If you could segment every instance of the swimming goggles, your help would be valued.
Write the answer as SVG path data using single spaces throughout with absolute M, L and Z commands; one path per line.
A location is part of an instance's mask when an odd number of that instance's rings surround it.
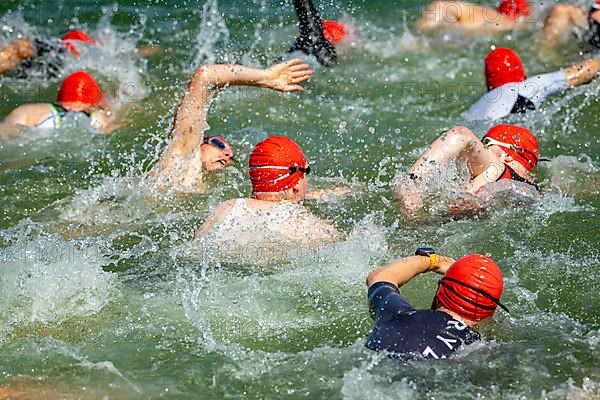
M 223 151 L 227 148 L 227 144 L 222 140 L 215 136 L 205 136 L 202 143 L 211 145 Z
M 280 166 L 257 166 L 255 167 L 250 167 L 249 170 L 266 169 L 285 170 L 290 172 L 279 177 L 274 179 L 262 180 L 253 179 L 253 181 L 258 182 L 277 182 L 281 180 L 285 179 L 290 176 L 297 172 L 301 172 L 307 175 L 309 175 L 311 171 L 311 166 L 304 167 L 306 168 L 291 166 L 292 167 Z
M 523 147 L 515 145 L 508 144 L 494 139 L 489 137 L 484 137 L 482 141 L 483 145 L 487 147 L 492 145 L 496 145 L 500 147 L 507 148 L 515 151 L 518 153 L 526 153 L 532 156 L 536 160 L 538 160 L 538 155 L 527 149 Z
M 473 287 L 460 281 L 449 277 L 445 277 L 438 281 L 438 286 L 443 286 L 459 297 L 463 300 L 468 302 L 478 307 L 489 310 L 493 310 L 497 307 L 485 306 L 477 303 L 465 297 L 460 294 L 453 288 L 444 281 L 450 281 L 457 284 L 467 288 L 481 295 L 494 302 L 498 306 L 499 306 L 505 311 L 509 314 L 509 309 L 500 302 L 500 300 L 490 295 L 484 291 Z

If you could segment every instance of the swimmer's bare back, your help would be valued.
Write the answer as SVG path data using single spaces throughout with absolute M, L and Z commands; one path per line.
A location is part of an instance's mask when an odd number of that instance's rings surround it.
M 186 192 L 204 192 L 203 175 L 200 147 L 203 141 L 203 134 L 207 127 L 208 110 L 215 92 L 228 86 L 250 86 L 270 89 L 282 92 L 292 92 L 304 90 L 299 84 L 308 80 L 312 74 L 311 68 L 300 59 L 296 59 L 264 69 L 258 69 L 250 68 L 239 65 L 209 65 L 198 67 L 186 90 L 182 101 L 177 109 L 167 146 L 158 162 L 150 172 L 150 176 L 160 188 Z
M 195 235 L 195 239 L 201 238 L 213 230 L 229 216 L 236 205 L 239 201 L 243 201 L 247 209 L 260 215 L 262 211 L 274 210 L 283 207 L 290 207 L 291 212 L 286 215 L 286 220 L 282 221 L 278 221 L 278 229 L 284 238 L 295 238 L 304 242 L 311 247 L 318 246 L 319 243 L 331 243 L 340 240 L 341 235 L 335 227 L 328 221 L 320 218 L 311 213 L 308 209 L 296 203 L 288 202 L 276 202 L 247 198 L 245 199 L 234 199 L 222 203 L 197 231 Z M 256 227 L 264 227 L 264 221 L 255 220 Z

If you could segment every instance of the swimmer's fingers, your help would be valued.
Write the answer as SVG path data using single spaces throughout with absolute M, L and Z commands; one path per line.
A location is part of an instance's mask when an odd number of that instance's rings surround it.
M 303 91 L 304 89 L 302 86 L 298 85 L 288 85 L 282 90 L 280 91 L 285 92 L 290 92 L 299 91 Z
M 310 67 L 308 64 L 304 63 L 302 64 L 297 64 L 289 66 L 291 71 L 293 72 L 302 71 L 310 71 Z
M 302 71 L 304 72 L 300 72 L 292 74 L 291 83 L 299 83 L 307 81 L 312 75 L 312 71 Z

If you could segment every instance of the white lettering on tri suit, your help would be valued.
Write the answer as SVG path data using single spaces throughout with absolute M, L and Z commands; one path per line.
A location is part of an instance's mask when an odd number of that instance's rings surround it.
M 455 339 L 444 338 L 443 336 L 439 335 L 437 335 L 436 338 L 437 339 L 443 342 L 448 348 L 452 350 L 455 347 L 451 344 L 459 342 Z

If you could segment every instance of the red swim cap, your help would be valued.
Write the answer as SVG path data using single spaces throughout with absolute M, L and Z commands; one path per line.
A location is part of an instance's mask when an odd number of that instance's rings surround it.
M 497 264 L 489 257 L 477 254 L 472 254 L 463 257 L 456 261 L 448 270 L 445 276 L 440 282 L 436 296 L 437 303 L 449 310 L 471 321 L 479 321 L 493 315 L 498 304 L 489 297 L 499 300 L 503 290 L 503 280 L 501 272 Z
M 600 9 L 600 0 L 596 0 L 594 4 L 592 6 L 593 9 L 598 10 Z
M 289 167 L 306 168 L 308 164 L 306 160 L 303 152 L 296 142 L 286 137 L 280 136 L 272 136 L 256 145 L 249 159 L 249 173 L 254 192 L 279 192 L 292 188 L 299 182 L 303 175 L 301 171 L 291 172 Z
M 81 55 L 80 54 L 76 46 L 73 42 L 79 41 L 88 44 L 94 44 L 95 40 L 86 33 L 82 31 L 78 30 L 70 30 L 64 35 L 62 39 L 64 44 L 66 48 L 70 50 L 73 55 L 77 58 Z
M 99 86 L 93 77 L 88 73 L 84 71 L 77 71 L 68 76 L 62 83 L 57 96 L 57 101 L 63 103 L 76 102 L 80 102 L 93 105 L 99 103 L 102 97 L 102 92 Z
M 499 5 L 498 9 L 500 13 L 507 15 L 510 19 L 516 20 L 520 16 L 528 16 L 530 13 L 529 5 L 527 0 L 502 0 Z
M 491 90 L 507 83 L 520 82 L 524 81 L 526 78 L 523 65 L 518 55 L 512 50 L 508 48 L 497 48 L 488 54 L 485 60 L 485 71 L 487 86 L 489 90 Z
M 347 27 L 342 23 L 330 20 L 322 20 L 323 34 L 326 40 L 335 45 L 341 43 L 346 37 L 348 33 Z
M 537 164 L 539 156 L 539 146 L 536 137 L 526 128 L 520 126 L 505 124 L 493 126 L 484 137 L 488 137 L 511 146 L 512 148 L 501 146 L 502 150 L 508 154 L 514 160 L 521 164 L 530 172 Z

